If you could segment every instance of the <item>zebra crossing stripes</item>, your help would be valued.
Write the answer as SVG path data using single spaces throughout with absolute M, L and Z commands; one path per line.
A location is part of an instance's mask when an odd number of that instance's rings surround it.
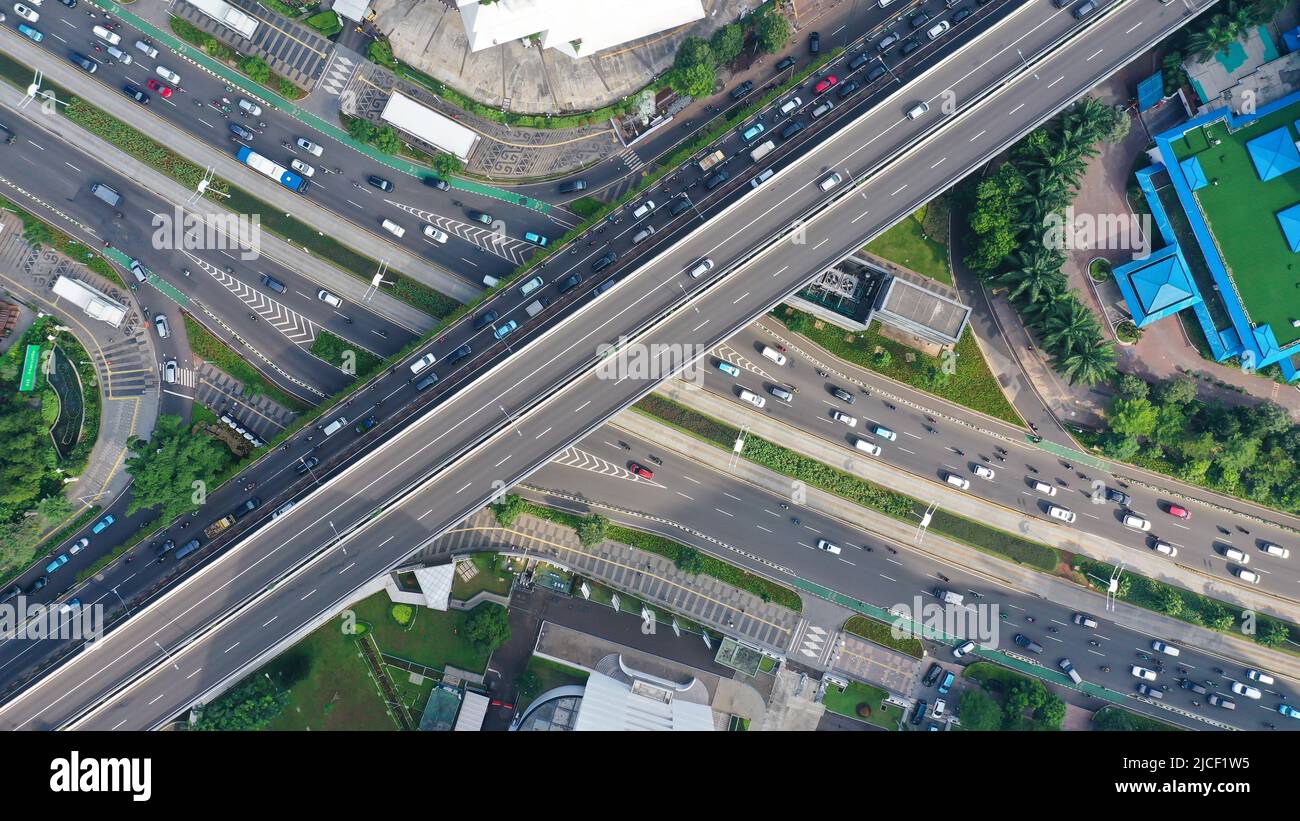
M 198 383 L 198 379 L 196 371 L 190 368 L 178 368 L 177 373 L 177 378 L 175 383 L 164 383 L 164 385 L 170 384 L 176 386 L 191 388 L 195 388 Z M 163 367 L 160 363 L 159 367 L 160 375 Z
M 645 164 L 631 148 L 625 148 L 618 156 L 628 170 L 634 172 Z
M 310 319 L 272 299 L 264 291 L 255 288 L 203 261 L 192 258 L 220 284 L 289 340 L 295 344 L 308 346 L 314 342 L 319 327 Z
M 648 480 L 634 474 L 629 469 L 574 447 L 570 447 L 555 456 L 551 461 L 555 464 L 570 467 L 620 479 L 629 480 L 662 488 L 666 486 L 652 480 Z
M 337 96 L 342 93 L 343 89 L 350 83 L 356 64 L 353 60 L 336 51 L 323 80 L 320 86 L 326 93 Z
M 534 246 L 522 240 L 509 237 L 502 232 L 492 229 L 441 216 L 429 211 L 389 200 L 384 200 L 388 204 L 394 206 L 437 228 L 479 247 L 516 265 L 524 263 L 530 255 Z
M 769 374 L 759 365 L 726 343 L 723 343 L 709 353 L 715 357 L 769 381 L 779 381 Z

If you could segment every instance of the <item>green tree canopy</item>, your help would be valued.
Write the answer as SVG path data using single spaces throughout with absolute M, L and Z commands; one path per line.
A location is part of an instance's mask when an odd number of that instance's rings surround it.
M 599 543 L 606 538 L 609 522 L 605 516 L 593 513 L 582 518 L 577 527 L 577 534 L 581 543 L 585 546 L 589 546 Z
M 482 651 L 490 654 L 507 641 L 511 634 L 508 611 L 505 607 L 493 602 L 485 602 L 475 607 L 466 622 L 465 629 L 466 637 Z
M 761 15 L 755 26 L 755 34 L 758 48 L 762 53 L 772 54 L 781 50 L 790 39 L 791 33 L 789 24 L 785 16 L 772 7 L 765 13 Z
M 709 44 L 717 64 L 724 65 L 729 63 L 741 54 L 744 43 L 744 30 L 741 25 L 734 23 L 716 30 L 710 40 Z
M 206 435 L 193 435 L 179 416 L 164 414 L 159 417 L 149 440 L 134 438 L 127 443 L 132 455 L 125 462 L 126 471 L 133 477 L 132 500 L 127 512 L 132 514 L 142 509 L 158 507 L 160 516 L 165 522 L 198 506 L 195 500 L 196 482 L 203 483 L 199 489 L 203 495 L 215 488 L 214 479 L 233 459 L 227 448 L 216 440 Z

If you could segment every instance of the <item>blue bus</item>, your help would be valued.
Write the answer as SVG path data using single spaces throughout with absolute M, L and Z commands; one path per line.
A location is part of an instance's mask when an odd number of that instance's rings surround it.
M 241 147 L 237 153 L 237 158 L 246 165 L 279 182 L 286 187 L 299 193 L 303 193 L 309 186 L 309 182 L 297 174 L 277 164 L 247 147 Z

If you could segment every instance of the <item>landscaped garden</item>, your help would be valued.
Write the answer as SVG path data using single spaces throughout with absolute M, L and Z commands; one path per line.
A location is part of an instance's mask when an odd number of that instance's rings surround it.
M 828 685 L 822 702 L 830 712 L 872 724 L 890 730 L 898 729 L 904 711 L 897 705 L 884 703 L 887 693 L 880 688 L 857 682 L 850 682 L 848 686 L 842 690 L 833 685 Z

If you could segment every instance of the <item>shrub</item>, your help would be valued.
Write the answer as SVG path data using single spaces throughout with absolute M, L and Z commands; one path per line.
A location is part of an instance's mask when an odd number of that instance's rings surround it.
M 411 605 L 402 603 L 395 603 L 390 608 L 389 613 L 392 619 L 400 626 L 406 627 L 412 623 L 415 613 L 415 609 Z

